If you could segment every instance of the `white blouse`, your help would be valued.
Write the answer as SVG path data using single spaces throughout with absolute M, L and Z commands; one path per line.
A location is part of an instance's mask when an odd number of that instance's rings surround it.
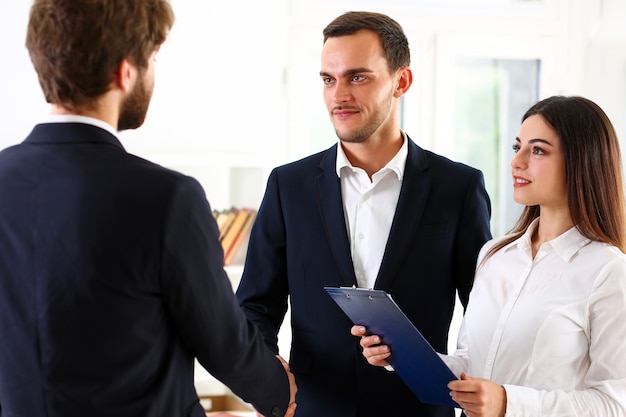
M 531 236 L 539 220 L 535 220 L 524 236 L 504 247 L 481 265 L 485 253 L 496 241 L 488 242 L 480 252 L 474 286 L 458 337 L 458 348 L 453 356 L 441 356 L 458 376 L 463 371 L 470 376 L 484 378 L 504 386 L 507 397 L 506 417 L 538 416 L 615 417 L 626 416 L 626 255 L 613 246 L 589 240 L 573 228 L 541 246 L 533 260 L 531 252 Z

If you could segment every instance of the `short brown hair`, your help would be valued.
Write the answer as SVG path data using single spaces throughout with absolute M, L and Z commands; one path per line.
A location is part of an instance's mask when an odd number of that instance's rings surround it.
M 410 66 L 410 50 L 408 40 L 401 26 L 393 19 L 383 14 L 372 12 L 361 12 L 355 11 L 348 12 L 336 18 L 323 30 L 324 44 L 328 38 L 352 35 L 362 30 L 369 30 L 375 32 L 378 36 L 389 67 L 390 71 L 395 71 L 404 66 Z
M 108 91 L 115 75 L 115 71 L 123 60 L 127 59 L 142 69 L 146 68 L 151 55 L 165 40 L 174 22 L 174 15 L 168 0 L 35 0 L 31 8 L 26 40 L 27 47 L 45 97 L 48 102 L 62 105 L 70 109 L 83 108 L 92 108 L 97 98 Z

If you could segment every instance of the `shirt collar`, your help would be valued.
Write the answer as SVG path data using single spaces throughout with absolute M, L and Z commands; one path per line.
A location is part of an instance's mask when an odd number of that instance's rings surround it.
M 94 126 L 99 127 L 107 131 L 113 135 L 117 138 L 117 133 L 115 129 L 109 124 L 99 119 L 94 118 L 86 116 L 69 114 L 52 114 L 45 117 L 42 123 L 80 123 L 89 124 Z
M 400 182 L 403 178 L 403 175 L 405 168 L 408 155 L 408 141 L 405 131 L 400 131 L 403 139 L 403 144 L 396 154 L 379 172 L 385 170 L 391 170 L 395 172 Z M 338 177 L 341 177 L 341 172 L 342 168 L 349 168 L 354 169 L 353 165 L 349 161 L 344 151 L 340 140 L 337 147 L 336 172 Z
M 553 239 L 543 244 L 549 245 L 564 262 L 569 262 L 575 256 L 578 251 L 592 241 L 581 234 L 576 226 L 575 226 Z M 539 223 L 539 216 L 531 223 L 524 234 L 520 238 L 508 245 L 505 249 L 508 249 L 516 245 L 526 253 L 532 253 L 532 243 L 531 238 Z

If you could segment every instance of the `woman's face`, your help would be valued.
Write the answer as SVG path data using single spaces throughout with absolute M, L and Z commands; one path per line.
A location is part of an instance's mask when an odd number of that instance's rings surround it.
M 568 205 L 565 162 L 561 141 L 556 132 L 541 115 L 534 115 L 527 118 L 522 124 L 513 147 L 515 154 L 511 162 L 514 192 L 513 190 L 514 201 L 527 206 L 539 205 L 543 209 L 567 209 Z

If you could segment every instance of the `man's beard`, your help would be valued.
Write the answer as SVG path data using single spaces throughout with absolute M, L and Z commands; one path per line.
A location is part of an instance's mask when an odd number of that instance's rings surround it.
M 118 120 L 118 125 L 117 130 L 121 131 L 129 129 L 135 129 L 141 126 L 144 122 L 152 95 L 152 87 L 148 88 L 145 73 L 145 71 L 141 71 L 138 77 L 138 79 L 133 89 L 127 97 L 122 106 Z
M 360 143 L 364 142 L 377 131 L 389 116 L 391 110 L 393 98 L 393 92 L 390 92 L 387 98 L 379 104 L 375 113 L 370 116 L 365 125 L 358 129 L 350 131 L 341 132 L 335 127 L 335 133 L 342 142 L 353 143 Z

